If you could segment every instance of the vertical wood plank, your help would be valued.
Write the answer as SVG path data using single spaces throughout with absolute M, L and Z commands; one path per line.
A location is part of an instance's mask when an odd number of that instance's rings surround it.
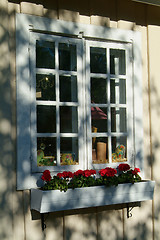
M 77 214 L 77 215 L 66 216 L 65 219 L 65 233 L 66 239 L 63 240 L 80 240 L 78 239 L 84 240 L 83 233 L 83 219 L 82 215 Z
M 110 210 L 106 211 L 103 211 L 98 213 L 98 240 L 104 240 L 108 239 L 112 240 L 116 239 L 117 240 L 123 240 L 123 226 L 122 215 L 122 211 L 120 210 Z
M 24 192 L 23 190 L 23 203 L 24 221 L 24 229 L 25 233 L 24 240 L 29 240 L 33 239 L 33 235 L 34 236 L 34 240 L 45 240 L 45 236 L 46 232 L 44 231 L 43 233 L 41 226 L 41 220 L 42 219 L 32 220 L 32 216 L 30 210 L 30 192 L 29 190 L 25 190 Z
M 0 180 L 1 184 L 0 191 L 0 209 L 1 207 L 0 216 L 1 221 L 0 232 L 0 239 L 9 240 L 13 239 L 13 184 L 12 180 L 14 167 L 13 166 L 12 150 L 11 131 L 11 103 L 10 74 L 9 51 L 9 37 L 8 28 L 9 24 L 8 7 L 8 0 L 1 0 L 0 3 L 0 54 L 1 58 L 0 63 L 0 119 L 0 147 L 1 145 L 0 154 Z
M 98 0 L 93 0 L 91 1 L 90 2 L 90 12 L 91 16 L 97 16 L 109 18 L 113 20 L 116 20 L 116 1 L 114 0 L 113 1 L 107 0 L 102 0 L 96 1 Z
M 56 213 L 52 214 L 52 213 L 47 214 L 49 215 L 45 214 L 45 220 L 46 218 L 45 222 L 46 226 L 45 233 L 46 231 L 46 236 L 45 240 L 65 240 L 65 236 L 64 233 L 65 235 L 64 229 L 65 231 L 65 219 L 63 215 L 63 212 L 58 212 L 60 213 Z
M 89 1 L 82 0 L 80 5 L 78 5 L 75 1 L 71 0 L 67 1 L 63 0 L 59 0 L 58 3 L 59 15 L 59 19 L 69 21 L 85 23 L 89 24 L 90 22 L 89 15 L 90 17 L 89 6 Z
M 52 0 L 45 0 L 43 3 L 43 10 L 44 16 L 49 18 L 58 19 L 59 17 L 58 2 L 58 0 L 53 2 Z
M 20 9 L 21 13 L 30 14 L 32 15 L 43 16 L 43 5 L 41 4 L 37 4 L 26 2 L 21 2 L 20 5 Z
M 148 65 L 149 79 L 150 107 L 150 139 L 151 149 L 150 147 L 151 152 L 150 156 L 148 156 L 149 163 L 151 167 L 151 172 L 152 178 L 156 181 L 156 185 L 154 197 L 154 201 L 152 207 L 153 212 L 152 213 L 153 238 L 157 239 L 160 234 L 159 223 L 160 219 L 159 212 L 160 207 L 158 186 L 160 185 L 159 172 L 160 163 L 159 160 L 160 148 L 157 146 L 160 146 L 159 129 L 160 129 L 159 116 L 160 85 L 159 84 L 160 75 L 159 68 L 159 62 L 160 61 L 156 60 L 160 53 L 159 40 L 160 42 L 160 26 L 156 26 L 148 25 L 148 60 L 149 64 Z M 156 21 L 156 15 L 155 17 L 154 21 L 155 19 Z
M 16 156 L 16 89 L 16 65 L 15 61 L 16 57 L 15 51 L 16 53 L 15 32 L 15 16 L 16 12 L 20 12 L 20 8 L 19 4 L 14 4 L 10 2 L 8 5 L 9 23 L 8 27 L 9 33 L 9 39 L 10 69 L 10 80 L 11 92 L 11 96 L 12 102 L 11 100 L 12 114 L 12 130 L 11 134 L 13 143 L 13 172 L 16 168 L 16 160 L 15 162 Z M 20 192 L 16 192 L 16 171 L 15 173 L 14 171 L 12 180 L 13 188 L 13 198 L 12 202 L 13 206 L 13 238 L 11 239 L 25 239 L 24 224 L 23 200 L 23 195 L 22 191 Z

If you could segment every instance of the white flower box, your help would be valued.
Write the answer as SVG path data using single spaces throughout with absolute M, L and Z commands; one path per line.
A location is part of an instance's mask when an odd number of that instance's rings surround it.
M 45 191 L 38 189 L 31 189 L 31 209 L 35 210 L 41 213 L 53 212 L 65 210 L 77 209 L 84 208 L 101 206 L 118 204 L 135 202 L 139 202 L 153 199 L 153 197 L 155 182 L 153 181 L 144 181 L 132 184 L 130 183 L 124 184 L 120 184 L 117 186 L 108 187 L 102 186 L 89 187 L 85 188 L 68 189 L 67 192 L 61 192 L 58 190 L 51 190 Z

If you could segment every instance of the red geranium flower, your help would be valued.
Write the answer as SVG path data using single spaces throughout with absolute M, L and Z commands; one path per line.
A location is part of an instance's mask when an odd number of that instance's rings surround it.
M 90 170 L 84 170 L 83 172 L 83 176 L 87 177 L 91 176 L 91 174 Z
M 92 176 L 93 175 L 96 174 L 96 170 L 91 169 L 90 171 Z
M 81 176 L 88 177 L 92 175 L 96 174 L 96 171 L 91 169 L 92 170 L 78 170 L 72 174 L 77 177 L 77 176 Z
M 104 169 L 101 169 L 99 172 L 99 174 L 102 176 L 112 177 L 117 173 L 116 169 L 108 167 Z
M 74 172 L 74 176 L 77 176 L 75 177 L 82 175 L 83 175 L 83 170 L 76 170 L 78 171 Z
M 58 172 L 57 177 L 62 178 L 63 177 L 63 173 L 59 173 Z
M 134 168 L 134 170 L 132 172 L 133 175 L 137 175 L 138 173 L 139 171 L 140 173 L 140 169 L 138 168 Z
M 125 162 L 123 165 L 123 163 L 119 165 L 118 168 L 119 171 L 126 171 L 130 169 L 130 168 L 129 164 L 125 164 Z
M 51 181 L 51 177 L 50 172 L 49 170 L 45 170 L 43 173 L 42 177 L 40 178 L 44 181 L 48 181 L 46 182 Z
M 73 176 L 74 176 L 72 172 L 68 171 L 69 172 L 65 171 L 61 173 L 59 173 L 56 175 L 60 178 L 73 178 Z

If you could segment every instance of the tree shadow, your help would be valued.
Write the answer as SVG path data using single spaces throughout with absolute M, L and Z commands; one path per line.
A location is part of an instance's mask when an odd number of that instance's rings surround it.
M 15 176 L 16 168 L 16 141 L 10 132 L 11 125 L 15 127 L 16 123 L 16 115 L 15 100 L 12 95 L 15 90 L 12 85 L 15 80 L 15 71 L 10 68 L 11 62 L 6 61 L 6 65 L 0 68 L 1 72 L 0 91 L 1 98 L 0 109 L 0 119 L 2 128 L 0 137 L 1 141 L 1 148 L 0 157 L 1 161 L 0 165 L 1 169 L 1 189 L 0 208 L 2 209 L 1 216 L 3 222 L 0 232 L 0 239 L 9 239 L 8 227 L 4 226 L 6 222 L 10 223 L 12 229 L 16 229 L 15 215 L 19 216 L 20 221 L 26 216 L 29 211 L 29 193 L 26 194 L 27 202 L 24 198 L 23 191 L 16 192 L 16 180 Z M 96 15 L 102 17 L 108 18 L 112 21 L 119 21 L 121 20 L 133 22 L 138 25 L 147 26 L 147 24 L 154 24 L 158 26 L 160 25 L 159 14 L 160 16 L 160 8 L 155 7 L 133 2 L 127 1 L 113 1 L 110 5 L 103 8 L 99 2 L 95 5 L 95 1 L 89 2 L 84 1 L 80 2 L 67 1 L 60 5 L 60 3 L 52 4 L 52 1 L 29 0 L 25 0 L 25 2 L 38 4 L 42 4 L 47 9 L 55 10 L 59 9 L 77 12 L 82 15 L 87 16 Z M 80 223 L 84 222 L 83 229 L 86 226 L 91 226 L 91 231 L 83 230 L 80 235 L 87 239 L 91 238 L 100 240 L 103 239 L 126 239 L 121 231 L 116 227 L 120 224 L 123 229 L 123 210 L 119 210 L 117 215 L 114 210 L 118 210 L 122 208 L 114 207 L 93 208 L 91 209 L 77 210 L 50 214 L 46 221 L 50 230 L 59 228 L 63 228 L 65 219 L 70 216 L 78 215 Z M 134 225 L 134 239 L 137 240 L 146 239 L 149 231 L 145 218 L 143 221 Z M 7 24 L 5 29 L 1 23 L 0 26 L 2 33 L 0 40 L 1 46 L 9 40 L 15 42 L 15 32 L 8 32 L 8 28 Z M 154 154 L 151 156 L 147 156 L 148 164 L 151 167 L 157 163 L 157 157 L 155 154 L 159 149 L 160 146 L 158 133 L 153 144 L 153 150 Z M 63 238 L 69 240 L 73 239 L 75 230 L 74 220 L 67 225 L 61 236 Z M 157 110 L 157 115 L 159 115 L 159 107 L 160 99 L 157 87 L 154 84 L 150 94 L 154 94 L 157 99 L 157 104 L 151 107 Z M 159 220 L 158 214 L 160 210 L 160 206 L 157 204 L 155 211 L 155 221 Z M 93 228 L 98 225 L 100 230 L 103 226 L 104 233 L 107 237 L 103 238 L 99 231 L 99 230 Z M 10 51 L 14 56 L 15 54 L 16 45 L 10 43 Z M 24 1 L 17 0 L 9 0 L 10 3 L 19 4 Z M 1 55 L 2 60 L 8 54 L 8 50 Z M 153 216 L 150 211 L 147 216 L 150 221 Z M 133 14 L 132 9 L 134 9 L 134 13 L 141 12 L 140 16 Z M 72 20 L 77 21 L 76 15 L 73 14 Z M 157 183 L 157 189 L 160 186 L 159 179 L 156 179 Z M 105 221 L 107 231 L 101 223 Z M 33 219 L 39 219 L 39 214 L 36 216 L 34 215 Z M 110 233 L 115 231 L 115 234 L 108 237 Z M 11 12 L 10 17 L 15 15 L 15 12 Z M 158 239 L 158 233 L 155 233 L 155 238 Z M 104 25 L 103 20 L 100 20 L 100 24 Z M 4 17 L 9 12 L 3 12 Z M 123 11 L 120 5 L 125 6 Z M 37 224 L 37 232 L 39 229 L 39 224 Z M 104 5 L 104 0 L 100 2 Z M 46 12 L 43 16 L 48 16 Z M 46 235 L 48 230 L 46 229 Z M 76 223 L 78 226 L 79 222 Z

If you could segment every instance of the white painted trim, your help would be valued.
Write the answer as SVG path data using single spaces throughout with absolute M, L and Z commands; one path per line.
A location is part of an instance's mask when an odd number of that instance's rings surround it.
M 41 184 L 40 173 L 31 174 L 31 149 L 30 126 L 29 118 L 30 120 L 30 107 L 33 101 L 34 101 L 30 92 L 31 82 L 30 84 L 29 61 L 29 51 L 30 33 L 32 36 L 32 32 L 44 33 L 60 35 L 71 37 L 75 37 L 85 39 L 104 39 L 108 44 L 112 44 L 111 40 L 114 44 L 119 43 L 129 43 L 133 44 L 134 66 L 134 74 L 133 78 L 134 86 L 134 97 L 135 101 L 134 105 L 135 121 L 135 145 L 136 157 L 135 155 L 136 167 L 140 167 L 143 174 L 143 138 L 142 115 L 142 88 L 141 51 L 140 47 L 141 43 L 140 38 L 140 33 L 132 31 L 117 29 L 113 29 L 99 26 L 87 25 L 78 23 L 68 22 L 23 14 L 16 14 L 16 57 L 17 97 L 17 189 L 28 189 L 42 185 Z M 86 107 L 83 99 L 82 103 L 83 107 Z M 84 143 L 86 146 L 86 139 L 84 136 Z M 70 165 L 71 170 L 75 169 Z M 82 76 L 84 76 L 85 72 L 82 72 Z M 85 163 L 84 168 L 88 167 Z M 87 149 L 85 149 L 86 153 Z
M 130 30 L 114 29 L 101 26 L 90 25 L 86 24 L 79 23 L 60 20 L 56 20 L 43 17 L 17 13 L 16 15 L 18 22 L 22 22 L 21 23 L 25 29 L 29 29 L 32 31 L 38 31 L 52 33 L 62 34 L 74 36 L 78 37 L 82 37 L 80 35 L 81 33 L 83 37 L 94 38 L 108 39 L 106 40 L 108 41 L 131 42 L 132 37 L 133 39 L 134 32 Z
M 141 35 L 136 32 L 135 32 L 133 40 L 133 57 L 134 55 L 133 64 L 133 77 L 134 105 L 134 121 L 135 127 L 134 131 L 135 137 L 134 139 L 135 143 L 135 165 L 141 169 L 141 176 L 144 177 L 144 163 L 143 158 L 144 160 L 143 145 L 143 112 L 142 93 L 142 66 L 141 49 Z

